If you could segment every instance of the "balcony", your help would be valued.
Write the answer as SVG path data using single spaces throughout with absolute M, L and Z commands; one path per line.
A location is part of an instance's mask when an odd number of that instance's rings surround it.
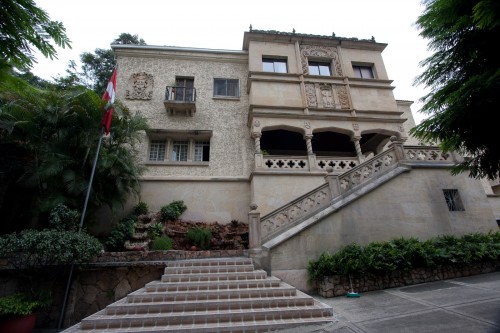
M 196 109 L 196 89 L 191 87 L 179 86 L 166 86 L 164 105 L 168 115 L 194 116 Z

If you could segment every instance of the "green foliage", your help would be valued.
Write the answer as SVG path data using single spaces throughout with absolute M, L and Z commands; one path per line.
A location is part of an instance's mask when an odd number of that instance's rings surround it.
M 0 257 L 8 258 L 10 264 L 19 269 L 37 269 L 48 268 L 59 265 L 68 265 L 72 263 L 84 263 L 89 261 L 102 251 L 102 244 L 94 237 L 89 235 L 84 232 L 74 233 L 76 232 L 52 230 L 46 229 L 41 231 L 29 229 L 18 233 L 8 234 L 0 237 Z
M 62 23 L 55 21 L 51 21 L 47 13 L 42 9 L 36 6 L 35 2 L 31 0 L 2 0 L 0 3 L 0 36 L 0 67 L 4 67 L 3 64 L 8 64 L 21 70 L 29 70 L 36 61 L 34 54 L 34 49 L 37 49 L 42 55 L 51 59 L 56 58 L 57 51 L 52 43 L 63 48 L 71 46 L 64 27 Z
M 106 246 L 109 251 L 119 251 L 123 250 L 124 245 L 125 241 L 129 239 L 133 234 L 135 229 L 134 227 L 137 220 L 136 216 L 133 215 L 122 219 L 117 224 L 113 229 L 110 234 L 104 242 Z
M 134 208 L 134 214 L 138 216 L 141 215 L 147 214 L 149 212 L 149 208 L 147 203 L 142 201 L 139 201 L 137 205 Z
M 51 299 L 42 300 L 38 299 L 32 299 L 29 295 L 22 293 L 16 293 L 8 296 L 0 297 L 0 316 L 7 316 L 14 315 L 25 316 L 30 314 L 38 310 L 46 308 L 50 305 Z
M 212 234 L 210 229 L 195 227 L 197 228 L 194 228 L 188 229 L 186 236 L 188 240 L 190 240 L 194 245 L 200 249 L 205 250 L 209 249 L 212 237 Z
M 183 201 L 179 200 L 180 201 L 174 201 L 167 205 L 162 207 L 160 211 L 161 215 L 162 221 L 174 221 L 178 219 L 185 211 L 187 208 Z
M 163 233 L 164 226 L 162 223 L 158 222 L 157 223 L 153 223 L 153 224 L 149 226 L 148 231 L 149 236 L 154 239 L 161 236 Z
M 80 220 L 80 213 L 76 210 L 70 209 L 63 204 L 59 204 L 51 210 L 49 217 L 49 225 L 51 229 L 62 231 L 66 230 L 67 231 L 77 231 L 79 226 Z
M 158 237 L 153 240 L 150 247 L 152 251 L 153 250 L 171 250 L 173 245 L 173 243 L 171 239 L 167 236 L 162 236 L 164 237 Z
M 435 267 L 439 265 L 469 264 L 477 262 L 496 260 L 500 259 L 500 231 L 485 234 L 477 233 L 472 233 L 461 236 L 445 235 L 433 238 L 422 242 L 415 238 L 399 238 L 384 242 L 373 242 L 363 247 L 353 244 L 342 247 L 335 253 L 322 253 L 317 259 L 309 261 L 307 270 L 310 281 L 318 280 L 326 276 L 337 275 L 358 275 L 368 273 L 376 275 L 385 275 L 397 270 L 408 270 L 414 268 Z
M 46 91 L 34 88 L 19 79 L 14 82 L 0 82 L 0 125 L 2 144 L 12 145 L 23 157 L 22 162 L 15 166 L 12 190 L 21 199 L 28 196 L 32 207 L 12 207 L 23 211 L 8 213 L 19 217 L 24 211 L 31 212 L 36 216 L 41 212 L 48 212 L 57 205 L 62 203 L 71 208 L 80 207 L 87 190 L 98 142 L 102 132 L 102 100 L 100 96 L 82 87 L 74 87 L 64 91 L 55 89 Z M 105 204 L 115 212 L 121 209 L 128 198 L 139 191 L 139 178 L 144 168 L 137 161 L 137 145 L 142 131 L 148 128 L 146 120 L 139 114 L 132 115 L 129 110 L 118 101 L 115 101 L 111 135 L 102 141 L 89 200 L 88 215 Z
M 439 142 L 443 150 L 459 152 L 468 158 L 453 169 L 453 174 L 468 171 L 470 176 L 478 178 L 486 177 L 494 179 L 500 175 L 500 147 L 497 143 L 497 124 L 487 119 L 495 119 L 500 101 L 500 70 L 498 64 L 500 53 L 498 49 L 491 46 L 491 41 L 496 40 L 500 34 L 500 6 L 498 1 L 492 0 L 426 0 L 424 12 L 419 17 L 416 23 L 422 37 L 428 39 L 428 48 L 435 53 L 420 63 L 424 70 L 415 80 L 415 84 L 428 86 L 430 93 L 420 99 L 424 104 L 421 111 L 429 116 L 409 132 L 424 142 Z

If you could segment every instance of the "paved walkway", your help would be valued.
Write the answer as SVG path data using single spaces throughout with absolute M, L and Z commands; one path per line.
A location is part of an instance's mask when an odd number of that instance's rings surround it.
M 364 293 L 358 298 L 337 297 L 333 298 L 314 297 L 323 302 L 332 306 L 337 320 L 330 324 L 299 329 L 283 331 L 289 333 L 327 332 L 336 333 L 430 333 L 500 333 L 500 272 L 491 273 L 448 280 Z

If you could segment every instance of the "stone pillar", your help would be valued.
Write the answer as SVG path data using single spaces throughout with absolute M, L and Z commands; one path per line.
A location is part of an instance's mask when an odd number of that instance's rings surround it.
M 255 154 L 261 154 L 260 137 L 261 139 L 262 133 L 260 132 L 254 132 L 253 131 L 252 136 L 254 139 L 254 144 Z
M 356 136 L 352 138 L 352 140 L 354 143 L 355 148 L 356 152 L 359 162 L 359 163 L 363 163 L 364 161 L 364 156 L 363 158 L 361 147 L 359 142 L 361 138 L 362 137 Z
M 249 248 L 250 252 L 257 253 L 261 251 L 261 233 L 260 212 L 256 210 L 258 207 L 254 202 L 250 206 L 251 211 L 248 213 L 249 227 Z
M 308 155 L 312 155 L 313 153 L 312 144 L 311 140 L 313 136 L 312 134 L 306 134 L 304 137 L 304 138 L 306 141 L 307 153 Z
M 333 168 L 331 167 L 327 167 L 326 170 L 328 173 L 325 177 L 325 182 L 328 183 L 331 195 L 332 200 L 341 194 L 341 189 L 340 185 L 339 176 L 334 174 L 333 173 Z
M 389 148 L 393 148 L 394 146 L 394 150 L 396 158 L 399 161 L 406 160 L 406 156 L 404 151 L 404 147 L 402 143 L 399 141 L 398 141 L 396 136 L 391 136 L 390 139 L 391 143 L 389 144 Z

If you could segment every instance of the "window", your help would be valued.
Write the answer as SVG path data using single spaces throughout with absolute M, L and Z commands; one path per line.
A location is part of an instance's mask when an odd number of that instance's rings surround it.
M 176 79 L 175 96 L 175 101 L 194 102 L 195 100 L 194 79 L 190 78 L 181 78 L 177 77 Z
M 150 137 L 150 145 L 148 157 L 148 162 L 162 162 L 162 164 L 207 165 L 210 159 L 210 140 L 212 135 L 212 131 L 206 130 L 194 130 L 190 131 L 180 130 L 151 130 L 148 134 Z
M 465 211 L 465 209 L 462 203 L 459 193 L 457 189 L 443 189 L 444 196 L 447 204 L 448 206 L 449 211 Z
M 166 144 L 165 146 L 165 141 L 154 140 L 152 141 L 151 141 L 149 157 L 150 162 L 151 161 L 163 161 L 165 157 L 165 150 Z
M 358 78 L 362 78 L 373 79 L 374 77 L 373 71 L 371 66 L 366 66 L 356 65 L 351 66 L 353 67 L 354 76 Z
M 187 161 L 189 142 L 187 141 L 174 141 L 173 144 L 172 157 L 172 161 Z
M 314 62 L 310 61 L 308 67 L 309 73 L 310 75 L 314 75 L 331 76 L 330 64 L 329 63 L 321 62 Z
M 202 141 L 198 142 L 195 142 L 194 157 L 194 161 L 209 161 L 209 159 L 210 143 L 207 141 Z
M 214 96 L 240 97 L 239 96 L 239 80 L 237 79 L 214 79 Z
M 263 71 L 268 72 L 287 73 L 287 64 L 286 59 L 285 59 L 262 58 L 263 64 Z

